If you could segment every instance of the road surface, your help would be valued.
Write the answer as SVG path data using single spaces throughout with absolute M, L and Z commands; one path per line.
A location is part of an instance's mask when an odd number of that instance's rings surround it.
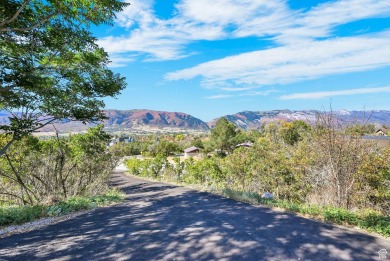
M 390 254 L 383 256 L 384 251 L 390 252 L 390 240 L 377 236 L 361 233 L 356 230 L 342 228 L 266 208 L 254 206 L 213 195 L 165 184 L 146 181 L 115 172 L 112 182 L 126 192 L 126 201 L 118 205 L 97 209 L 68 220 L 33 231 L 0 239 L 0 260 L 234 260 L 390 260 Z M 378 253 L 382 249 L 382 255 L 385 259 L 380 258 Z

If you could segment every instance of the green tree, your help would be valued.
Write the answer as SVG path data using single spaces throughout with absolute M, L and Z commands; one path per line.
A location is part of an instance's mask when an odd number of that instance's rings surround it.
M 5 153 L 4 157 L 0 157 L 0 202 L 12 204 L 32 204 L 44 202 L 50 198 L 63 199 L 74 196 L 95 195 L 105 191 L 108 187 L 109 177 L 115 165 L 116 159 L 106 149 L 106 144 L 109 138 L 108 134 L 101 130 L 104 126 L 100 125 L 96 127 L 89 129 L 87 133 L 83 134 L 72 135 L 68 137 L 57 137 L 47 140 L 43 140 L 30 136 L 24 137 L 20 140 Z M 3 142 L 1 138 L 5 135 L 0 135 L 0 142 Z
M 279 128 L 279 132 L 284 141 L 288 144 L 293 145 L 303 138 L 305 132 L 308 132 L 311 128 L 308 124 L 301 120 L 296 120 L 298 121 L 288 122 L 283 122 Z
M 232 151 L 232 147 L 234 144 L 234 139 L 237 133 L 236 132 L 236 128 L 234 124 L 230 122 L 225 118 L 220 118 L 217 122 L 215 126 L 211 131 L 211 144 L 212 142 L 214 148 L 217 149 L 221 150 L 221 152 L 230 152 Z
M 191 146 L 193 146 L 197 147 L 201 149 L 205 149 L 203 148 L 205 147 L 203 142 L 201 138 L 199 137 L 195 137 L 191 143 Z
M 371 134 L 375 133 L 375 125 L 371 124 L 361 125 L 363 124 L 356 124 L 348 126 L 347 126 L 346 130 L 347 134 L 352 135 L 364 135 Z
M 90 26 L 105 23 L 111 23 L 115 17 L 115 13 L 121 10 L 128 4 L 115 0 L 98 1 L 94 0 L 5 0 L 0 2 L 0 110 L 7 110 L 11 115 L 8 123 L 0 126 L 0 130 L 13 136 L 11 140 L 0 149 L 0 156 L 4 154 L 11 144 L 22 137 L 52 122 L 65 119 L 85 122 L 98 121 L 106 117 L 100 109 L 105 106 L 101 98 L 107 96 L 116 96 L 125 86 L 125 79 L 107 68 L 109 61 L 108 54 L 96 44 L 96 39 L 89 30 Z

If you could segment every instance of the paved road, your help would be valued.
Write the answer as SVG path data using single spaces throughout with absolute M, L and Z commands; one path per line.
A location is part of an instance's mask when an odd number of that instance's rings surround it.
M 390 240 L 336 227 L 282 212 L 278 212 L 265 208 L 257 207 L 212 195 L 170 185 L 150 182 L 116 173 L 113 178 L 114 184 L 123 188 L 127 195 L 126 202 L 111 207 L 101 208 L 65 221 L 31 232 L 0 239 L 0 260 L 179 260 L 330 260 L 380 260 L 377 252 L 383 248 L 390 252 Z M 390 260 L 389 256 L 383 260 Z

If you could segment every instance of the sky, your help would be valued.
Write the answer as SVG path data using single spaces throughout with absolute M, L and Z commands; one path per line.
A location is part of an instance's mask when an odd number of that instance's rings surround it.
M 109 54 L 112 62 L 109 68 L 127 78 L 127 87 L 118 97 L 105 99 L 106 108 L 123 110 L 138 109 L 185 112 L 206 121 L 225 115 L 247 110 L 259 111 L 280 109 L 301 110 L 313 109 L 318 110 L 390 110 L 390 0 L 338 0 L 334 1 L 308 0 L 271 0 L 126 0 L 131 4 L 118 14 L 113 26 L 103 26 L 92 29 L 99 43 Z

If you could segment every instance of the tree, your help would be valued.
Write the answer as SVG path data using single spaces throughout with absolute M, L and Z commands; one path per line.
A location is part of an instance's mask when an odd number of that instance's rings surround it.
M 116 96 L 125 86 L 125 79 L 107 68 L 109 61 L 108 54 L 96 44 L 96 39 L 89 30 L 91 25 L 110 24 L 115 17 L 115 13 L 121 10 L 128 5 L 117 0 L 98 1 L 94 0 L 5 0 L 0 2 L 0 69 L 0 110 L 5 110 L 10 113 L 9 122 L 0 126 L 0 130 L 12 136 L 8 143 L 0 149 L 0 156 L 4 154 L 13 142 L 32 132 L 37 130 L 50 123 L 63 119 L 87 122 L 101 121 L 105 116 L 101 109 L 105 105 L 101 99 L 106 96 Z
M 309 125 L 303 121 L 301 120 L 295 120 L 297 121 L 289 122 L 283 122 L 279 128 L 279 132 L 283 139 L 285 143 L 290 144 L 288 145 L 293 145 L 303 138 L 301 137 L 305 135 L 303 134 L 311 129 Z
M 199 137 L 195 137 L 191 143 L 191 146 L 193 146 L 197 147 L 201 149 L 204 149 L 204 144 L 201 138 Z
M 220 118 L 217 122 L 215 126 L 211 131 L 211 141 L 216 149 L 220 149 L 221 151 L 222 152 L 231 151 L 234 144 L 234 138 L 236 135 L 236 128 L 234 124 L 230 122 L 225 118 Z
M 356 124 L 348 126 L 347 127 L 346 132 L 351 135 L 366 135 L 375 133 L 375 125 L 373 124 Z
M 68 137 L 57 137 L 47 140 L 41 140 L 30 135 L 22 138 L 21 140 L 15 141 L 16 145 L 11 147 L 0 160 L 0 201 L 9 204 L 30 204 L 41 203 L 51 199 L 64 199 L 75 196 L 95 195 L 105 191 L 108 188 L 109 178 L 108 178 L 116 164 L 116 157 L 107 151 L 106 146 L 109 139 L 109 135 L 103 131 L 103 125 L 99 125 L 89 129 L 87 133 L 72 135 Z M 4 134 L 0 136 L 1 143 Z

